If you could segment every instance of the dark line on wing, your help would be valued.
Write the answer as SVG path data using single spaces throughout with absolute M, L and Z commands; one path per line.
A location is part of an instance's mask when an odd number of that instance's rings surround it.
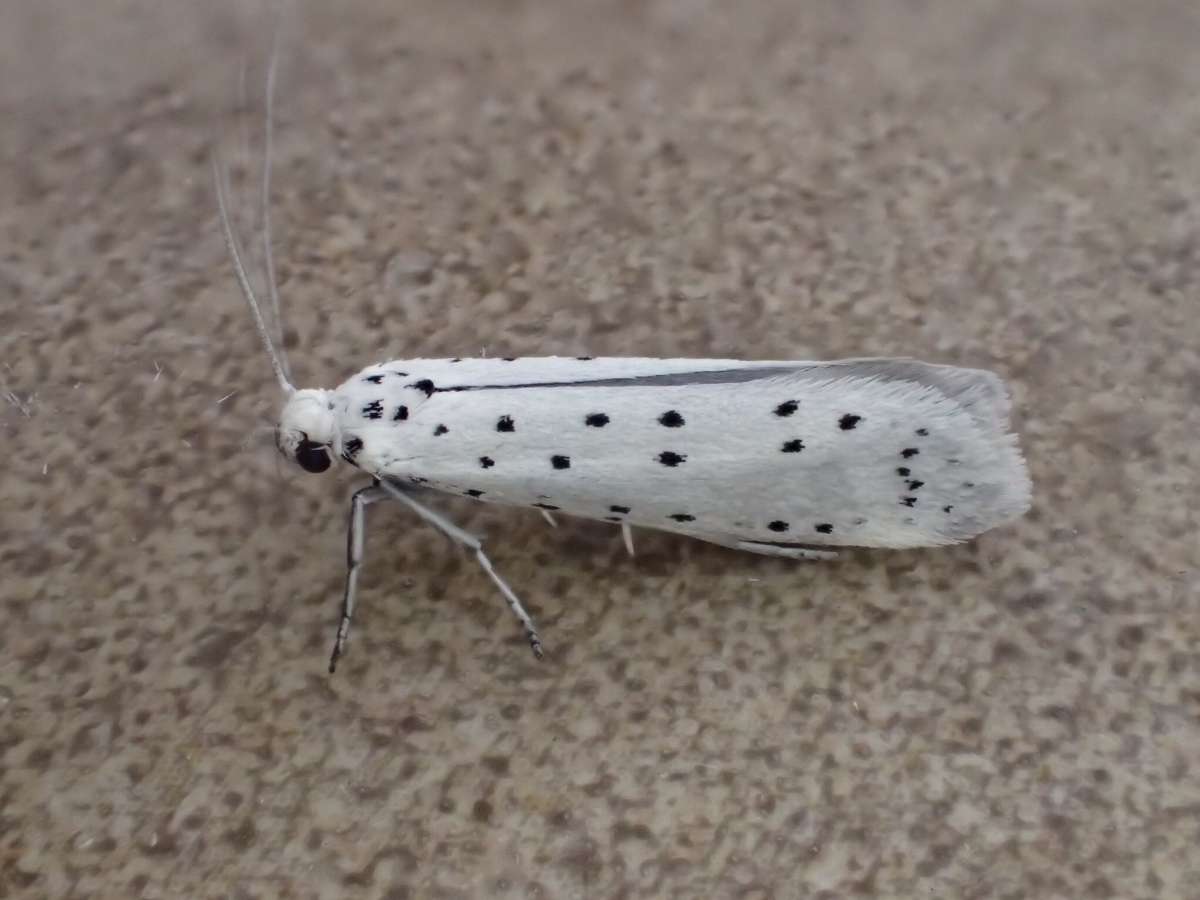
M 828 550 L 829 545 L 821 544 L 795 542 L 773 541 L 754 539 L 742 539 L 744 543 L 784 548 L 794 549 L 815 550 L 824 551 Z
M 795 372 L 798 367 L 766 367 L 753 369 L 719 370 L 633 377 L 549 382 L 534 382 L 494 385 L 466 385 L 434 388 L 434 393 L 485 390 L 504 390 L 563 387 L 626 387 L 649 386 L 677 386 L 703 384 L 743 383 Z

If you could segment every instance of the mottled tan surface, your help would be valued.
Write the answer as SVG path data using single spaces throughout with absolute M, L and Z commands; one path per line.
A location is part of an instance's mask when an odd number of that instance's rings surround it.
M 347 477 L 281 474 L 262 433 L 279 402 L 218 241 L 205 151 L 215 130 L 238 161 L 238 60 L 248 58 L 245 139 L 258 148 L 266 20 L 222 4 L 23 2 L 7 5 L 0 28 L 0 384 L 26 407 L 1 399 L 0 895 L 26 897 L 677 897 L 1194 898 L 1200 895 L 1200 595 L 1196 474 L 1200 458 L 1200 8 L 1193 2 L 638 2 L 583 4 L 424 2 L 301 7 L 283 31 L 275 182 L 277 254 L 297 370 L 304 382 L 331 386 L 362 365 L 392 355 L 664 354 L 811 358 L 894 353 L 995 368 L 1011 380 L 1036 487 L 1033 513 L 960 549 L 850 553 L 834 565 L 794 565 L 645 533 L 631 561 L 610 527 L 446 502 L 443 508 L 490 538 L 493 556 L 540 617 L 550 656 L 535 664 L 498 597 L 470 560 L 396 508 L 373 509 L 359 630 L 336 678 L 323 671 L 341 586 Z M 238 181 L 243 213 L 251 211 L 254 171 Z

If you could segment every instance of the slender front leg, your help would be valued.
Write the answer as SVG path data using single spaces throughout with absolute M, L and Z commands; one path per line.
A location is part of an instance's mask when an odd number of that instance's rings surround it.
M 329 672 L 334 674 L 339 657 L 343 654 L 356 602 L 358 570 L 362 561 L 365 538 L 365 521 L 364 510 L 366 506 L 389 495 L 377 482 L 355 492 L 351 499 L 347 543 L 347 576 L 340 620 L 329 664 Z
M 524 608 L 520 600 L 494 569 L 491 562 L 484 552 L 480 540 L 414 499 L 392 482 L 384 480 L 378 483 L 388 495 L 407 506 L 425 520 L 448 536 L 474 551 L 478 562 L 500 590 L 513 612 L 521 622 L 535 658 L 543 658 L 542 644 L 533 620 Z

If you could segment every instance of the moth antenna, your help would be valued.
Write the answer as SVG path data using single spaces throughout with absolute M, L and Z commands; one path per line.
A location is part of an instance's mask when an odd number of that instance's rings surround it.
M 258 301 L 254 294 L 244 263 L 240 245 L 232 227 L 229 215 L 226 191 L 218 147 L 214 146 L 212 159 L 214 180 L 220 221 L 226 246 L 231 258 L 240 288 L 249 308 L 261 341 L 268 353 L 277 379 L 284 392 L 288 394 L 294 393 L 295 389 L 286 375 L 281 359 L 274 345 L 262 315 Z
M 277 282 L 272 250 L 270 200 L 270 183 L 273 136 L 273 102 L 275 87 L 276 66 L 278 57 L 278 31 L 273 35 L 268 64 L 265 103 L 264 146 L 261 199 L 263 231 L 263 247 L 271 313 L 274 320 L 278 354 L 286 377 L 291 380 L 290 366 L 286 354 Z

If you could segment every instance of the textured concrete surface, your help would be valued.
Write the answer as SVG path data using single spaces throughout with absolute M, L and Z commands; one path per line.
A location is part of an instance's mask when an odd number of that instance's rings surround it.
M 659 354 L 802 358 L 891 353 L 990 367 L 1010 378 L 1036 489 L 1031 515 L 966 547 L 918 552 L 852 552 L 832 565 L 789 564 L 645 533 L 633 561 L 608 526 L 444 503 L 443 509 L 489 538 L 494 559 L 539 615 L 550 656 L 535 664 L 492 588 L 468 559 L 397 509 L 374 509 L 358 631 L 336 678 L 323 671 L 342 581 L 346 477 L 281 473 L 264 432 L 279 402 L 218 241 L 206 156 L 213 134 L 222 134 L 249 234 L 258 173 L 239 148 L 259 148 L 267 18 L 228 4 L 22 2 L 7 4 L 0 33 L 0 293 L 0 569 L 0 895 L 15 897 L 741 897 L 1192 898 L 1200 896 L 1200 605 L 1196 474 L 1200 460 L 1200 53 L 1200 9 L 1194 2 L 640 2 L 299 4 L 282 33 L 275 174 L 275 242 L 295 366 L 305 383 L 331 385 L 366 363 L 397 355 Z

